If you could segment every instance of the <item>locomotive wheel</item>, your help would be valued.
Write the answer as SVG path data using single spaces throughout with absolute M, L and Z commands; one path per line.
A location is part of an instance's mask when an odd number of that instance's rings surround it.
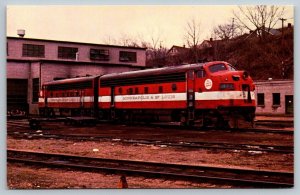
M 187 122 L 187 126 L 190 127 L 194 126 L 194 120 L 190 120 Z
M 39 115 L 44 117 L 45 115 L 45 109 L 39 109 Z
M 98 114 L 98 119 L 103 120 L 105 118 L 105 114 L 104 111 L 99 111 Z
M 227 120 L 226 122 L 223 117 L 218 117 L 216 124 L 216 127 L 217 129 L 230 128 Z
M 181 116 L 180 120 L 180 124 L 183 126 L 187 126 L 187 121 L 185 116 Z
M 50 110 L 49 113 L 49 117 L 54 118 L 52 117 L 56 117 L 55 116 L 54 110 Z

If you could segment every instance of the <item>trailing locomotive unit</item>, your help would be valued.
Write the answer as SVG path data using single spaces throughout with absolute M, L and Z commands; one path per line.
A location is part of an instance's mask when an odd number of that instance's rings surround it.
M 57 115 L 64 116 L 89 115 L 95 115 L 95 113 L 98 113 L 98 90 L 99 76 L 94 77 L 86 77 L 67 79 L 48 82 L 44 83 L 40 92 L 39 103 L 39 112 L 41 116 L 53 116 Z
M 254 92 L 255 88 L 253 81 L 247 72 L 243 71 L 238 71 L 226 62 L 217 61 L 200 64 L 194 64 L 129 72 L 114 74 L 110 74 L 100 77 L 99 104 L 100 117 L 108 116 L 114 120 L 118 119 L 123 121 L 134 120 L 154 120 L 163 116 L 171 116 L 171 121 L 179 121 L 187 125 L 192 125 L 196 122 L 204 126 L 213 123 L 218 126 L 226 126 L 229 121 L 235 121 L 240 118 L 253 123 L 255 111 L 255 96 Z
M 192 125 L 196 122 L 204 126 L 212 123 L 218 126 L 228 125 L 228 121 L 234 121 L 239 118 L 251 122 L 253 121 L 255 112 L 255 97 L 254 93 L 255 87 L 251 78 L 247 72 L 243 71 L 238 71 L 227 62 L 217 61 L 198 64 L 192 64 L 179 66 L 136 71 L 120 73 L 110 74 L 98 77 L 90 77 L 69 79 L 49 82 L 44 84 L 39 103 L 41 114 L 52 115 L 65 114 L 74 115 L 84 114 L 96 116 L 101 119 L 105 119 L 125 121 L 152 121 L 156 120 L 167 119 L 180 122 L 186 125 Z

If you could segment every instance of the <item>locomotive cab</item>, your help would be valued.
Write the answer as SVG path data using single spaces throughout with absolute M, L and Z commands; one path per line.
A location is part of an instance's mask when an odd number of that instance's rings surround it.
M 212 63 L 208 63 L 203 66 L 203 71 L 205 71 L 205 76 L 196 83 L 196 87 L 200 89 L 196 93 L 196 109 L 202 110 L 205 116 L 207 116 L 211 114 L 217 118 L 218 123 L 222 123 L 219 125 L 224 126 L 224 120 L 225 123 L 229 122 L 231 126 L 237 127 L 236 120 L 241 119 L 245 121 L 253 123 L 255 110 L 255 96 L 254 92 L 255 88 L 253 81 L 248 72 L 244 71 L 240 71 L 236 70 L 233 66 L 226 62 L 216 62 Z

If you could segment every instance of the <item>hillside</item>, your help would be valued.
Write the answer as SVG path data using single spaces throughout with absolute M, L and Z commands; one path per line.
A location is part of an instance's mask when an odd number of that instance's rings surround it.
M 277 36 L 271 35 L 267 36 L 265 40 L 261 40 L 261 39 L 255 36 L 243 36 L 231 41 L 222 41 L 218 43 L 217 47 L 215 52 L 217 53 L 215 60 L 222 60 L 230 62 L 234 65 L 239 69 L 243 69 L 249 71 L 252 76 L 255 80 L 264 80 L 269 78 L 278 79 L 293 79 L 293 64 L 293 29 L 286 29 L 283 36 L 279 35 Z
M 198 56 L 197 61 L 201 62 L 217 60 L 227 61 L 240 70 L 247 70 L 255 80 L 265 80 L 269 78 L 278 79 L 293 79 L 294 66 L 293 57 L 294 52 L 293 49 L 293 27 L 288 28 L 284 28 L 282 35 L 281 29 L 276 29 L 280 34 L 274 35 L 266 33 L 263 39 L 258 37 L 256 33 L 247 34 L 228 40 L 206 40 L 204 47 L 200 45 L 197 52 Z M 174 55 L 175 54 L 170 55 L 170 52 L 160 53 L 159 57 L 147 59 L 147 67 L 157 67 L 177 65 L 191 63 L 195 63 L 196 61 L 191 49 L 188 49 L 183 52 L 182 51 Z

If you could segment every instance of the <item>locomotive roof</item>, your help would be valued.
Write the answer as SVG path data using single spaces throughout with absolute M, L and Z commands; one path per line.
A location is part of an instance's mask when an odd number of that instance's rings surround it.
M 80 82 L 89 81 L 95 79 L 96 77 L 100 77 L 98 76 L 90 76 L 86 77 L 80 77 L 76 78 L 64 79 L 53 81 L 45 82 L 44 85 L 52 85 L 63 84 L 67 83 Z
M 205 65 L 205 63 L 199 63 L 195 64 L 190 64 L 178 66 L 174 66 L 168 67 L 159 68 L 143 70 L 133 71 L 129 72 L 117 73 L 108 74 L 101 77 L 100 79 L 103 80 L 118 79 L 132 77 L 139 77 L 151 75 L 153 76 L 157 75 L 166 74 L 170 74 L 175 73 L 184 72 L 191 69 L 199 69 Z

